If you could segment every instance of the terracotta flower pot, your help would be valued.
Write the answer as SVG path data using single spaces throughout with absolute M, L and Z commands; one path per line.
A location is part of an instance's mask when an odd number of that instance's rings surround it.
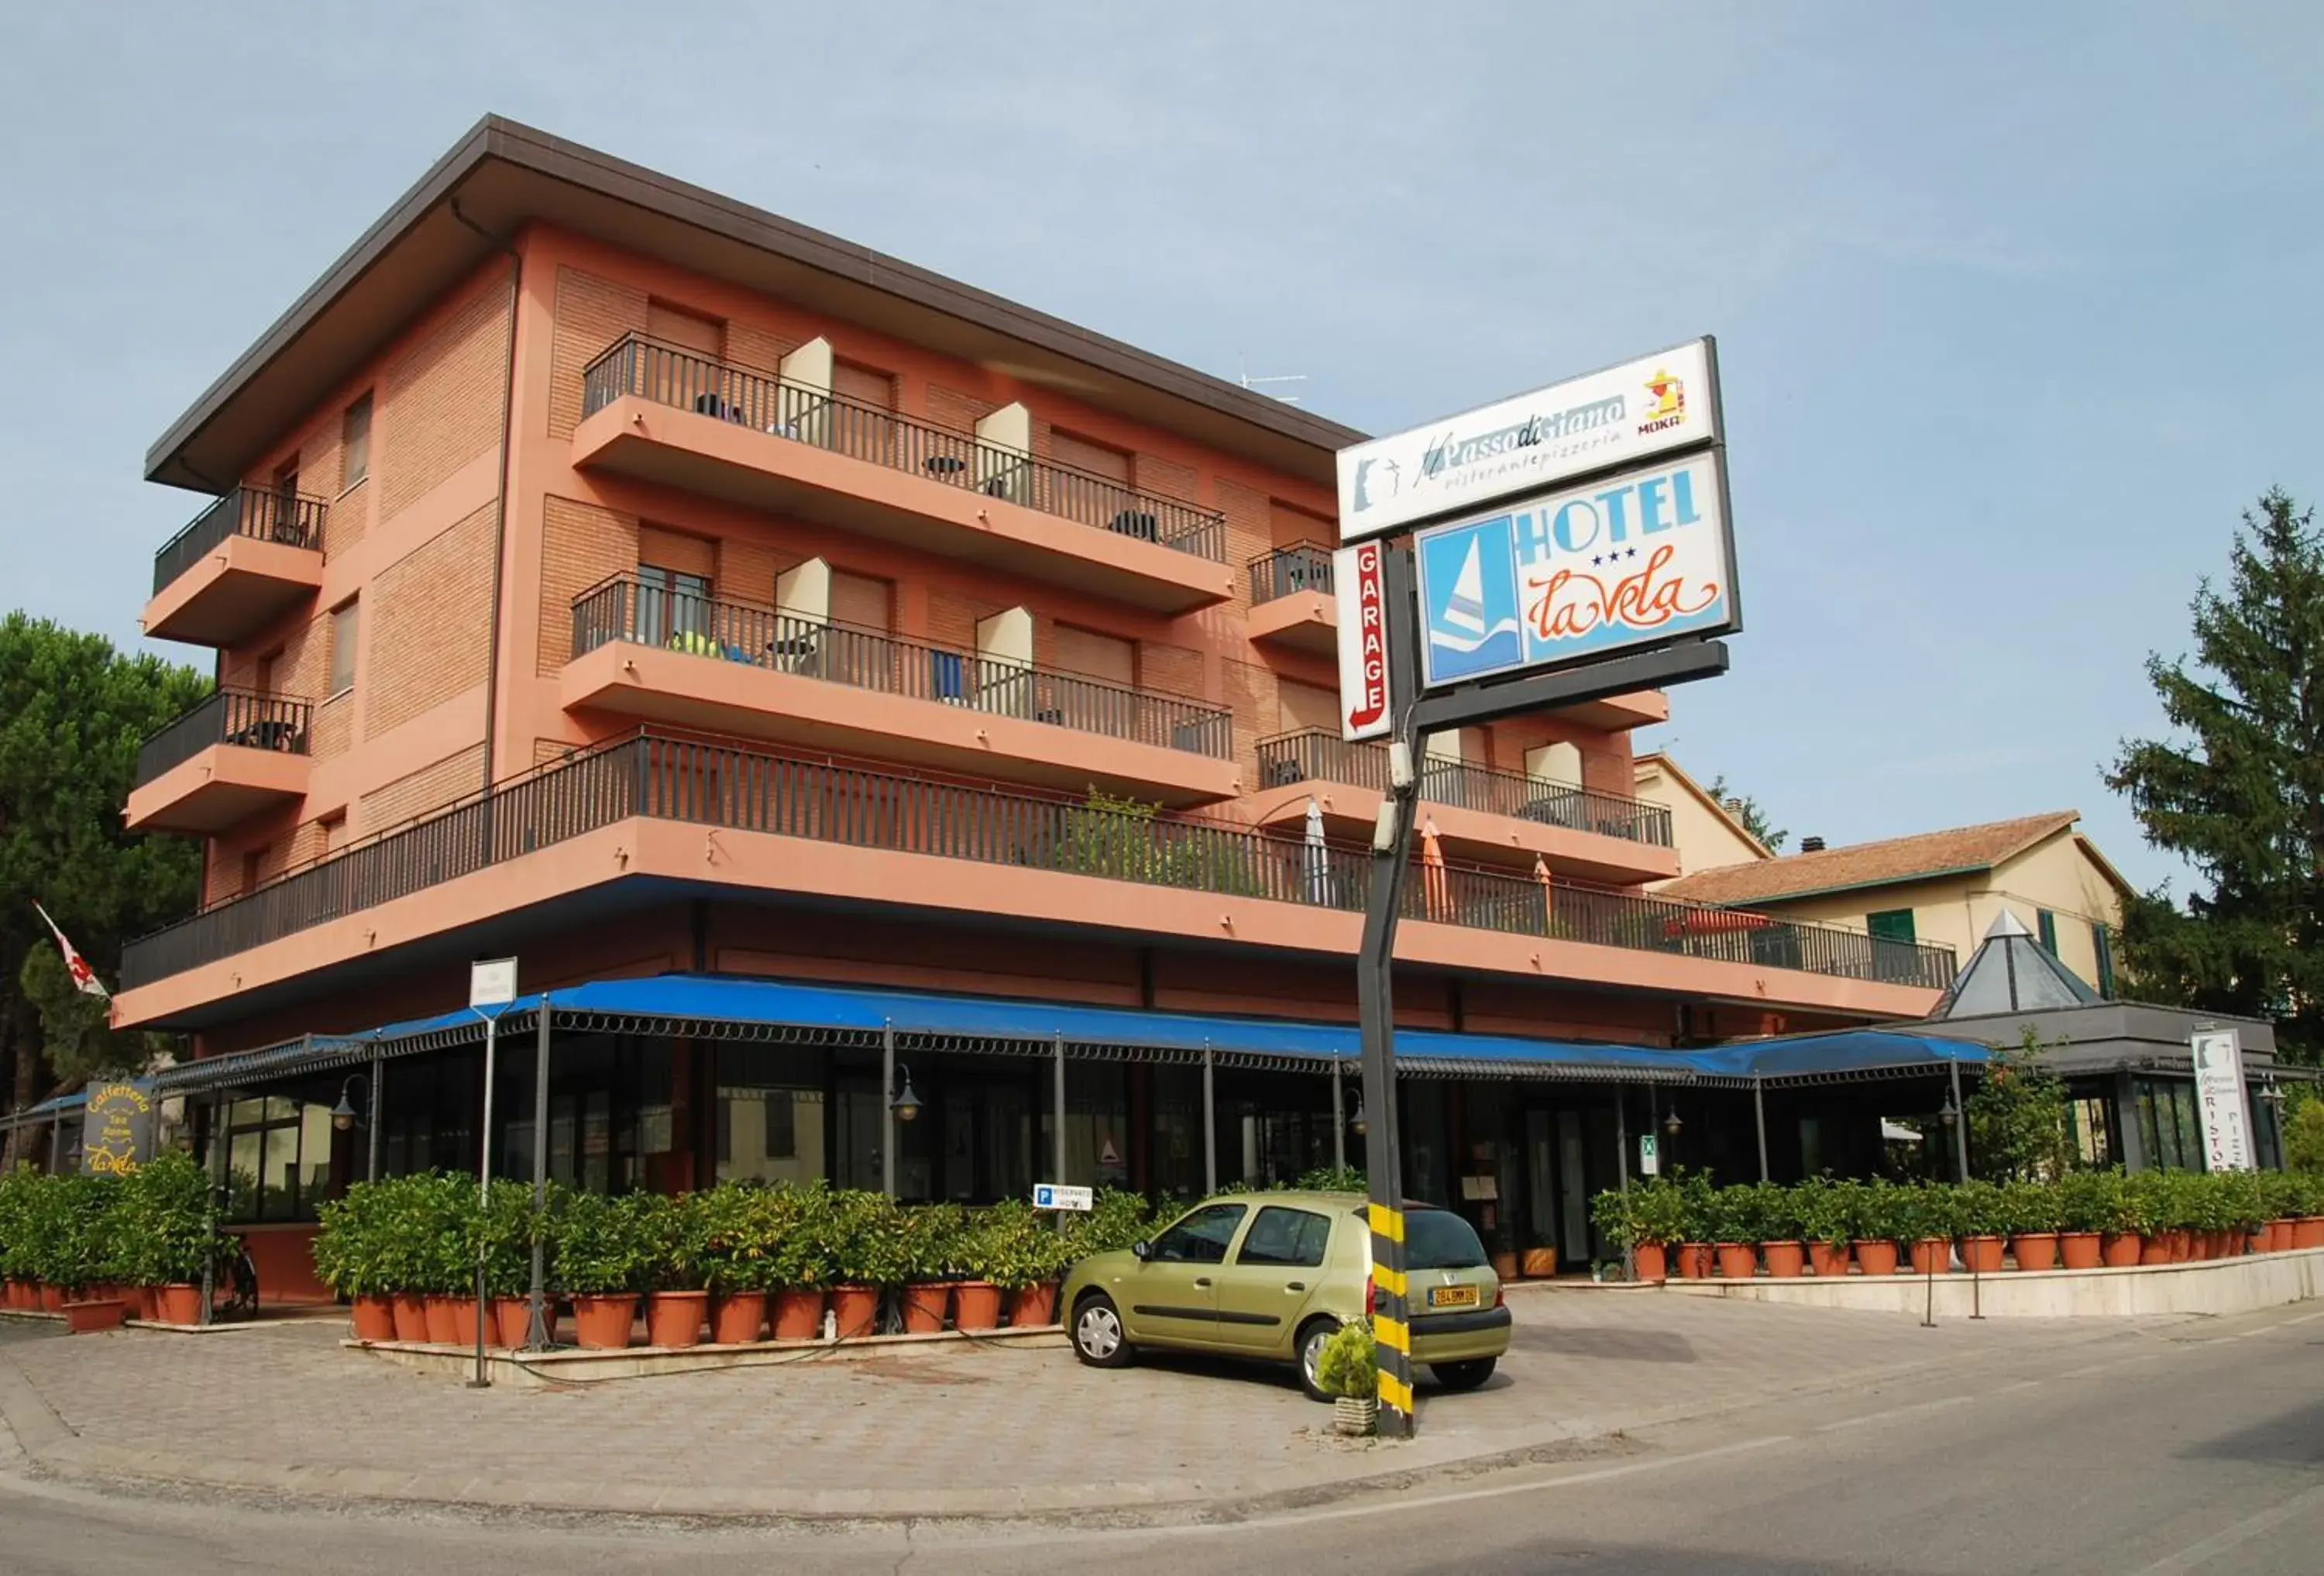
M 66 1298 L 65 1288 L 43 1283 L 39 1291 L 40 1311 L 53 1313 L 60 1313 Z
M 391 1301 L 383 1295 L 364 1294 L 352 1298 L 351 1319 L 354 1340 L 368 1342 L 392 1341 L 396 1337 Z
M 2167 1265 L 2174 1260 L 2169 1233 L 2157 1232 L 2146 1235 L 2142 1240 L 2137 1263 L 2145 1266 Z
M 124 1294 L 131 1305 L 130 1318 L 150 1322 L 156 1318 L 160 1288 L 151 1286 L 137 1286 L 124 1288 Z
M 1051 1282 L 1013 1290 L 1010 1295 L 1008 1319 L 1011 1328 L 1038 1327 L 1056 1323 L 1058 1284 Z
M 1896 1243 L 1889 1239 L 1858 1240 L 1853 1242 L 1854 1257 L 1858 1267 L 1865 1276 L 1884 1276 L 1898 1273 L 1899 1257 Z
M 1558 1255 L 1555 1247 L 1536 1247 L 1525 1249 L 1522 1256 L 1521 1269 L 1526 1278 L 1553 1278 L 1558 1272 Z
M 842 1285 L 830 1288 L 829 1301 L 837 1337 L 844 1340 L 876 1335 L 880 1295 L 877 1287 Z
M 757 1343 L 767 1319 L 767 1295 L 761 1291 L 722 1293 L 712 1300 L 710 1311 L 713 1343 L 725 1345 Z
M 2194 1256 L 2193 1232 L 2188 1228 L 2174 1228 L 2166 1233 L 2171 1258 L 2170 1262 L 2189 1262 Z
M 424 1342 L 429 1339 L 424 1309 L 424 1299 L 420 1293 L 398 1292 L 390 1295 L 388 1299 L 393 1325 L 393 1340 L 412 1343 Z
M 906 1286 L 902 1290 L 901 1303 L 905 1333 L 934 1333 L 942 1332 L 952 1289 L 950 1282 L 931 1282 Z
M 2281 1218 L 2268 1221 L 2266 1229 L 2268 1242 L 2266 1251 L 2280 1252 L 2291 1250 L 2296 1239 L 2296 1221 L 2291 1218 Z
M 2305 1216 L 2297 1219 L 2293 1225 L 2292 1247 L 2303 1249 L 2324 1248 L 2324 1216 Z
M 698 1290 L 656 1291 L 648 1297 L 646 1307 L 647 1345 L 659 1348 L 683 1348 L 696 1345 L 701 1341 L 707 1314 L 708 1292 Z
M 770 1337 L 775 1340 L 788 1341 L 814 1340 L 820 1338 L 825 1301 L 825 1292 L 820 1287 L 782 1288 L 772 1295 Z
M 955 1329 L 964 1332 L 990 1331 L 999 1328 L 1001 1308 L 1001 1289 L 986 1281 L 964 1281 L 956 1289 L 954 1313 Z
M 201 1315 L 200 1288 L 192 1283 L 170 1283 L 160 1288 L 159 1320 L 163 1323 L 184 1325 L 198 1324 Z
M 2102 1237 L 2101 1261 L 2105 1267 L 2135 1267 L 2140 1262 L 2143 1248 L 2142 1238 L 2136 1233 L 2109 1231 Z
M 1912 1273 L 1923 1276 L 1949 1273 L 1951 1245 L 1950 1238 L 1919 1238 L 1912 1242 L 1910 1250 Z
M 1797 1241 L 1772 1241 L 1760 1245 L 1767 1272 L 1771 1278 L 1794 1278 L 1802 1275 L 1805 1267 L 1806 1250 L 1804 1245 Z
M 1497 1276 L 1505 1282 L 1519 1279 L 1519 1258 L 1513 1250 L 1491 1253 L 1491 1263 Z
M 1722 1242 L 1715 1245 L 1720 1276 L 1729 1280 L 1748 1280 L 1756 1277 L 1758 1258 L 1756 1244 Z
M 2072 1270 L 2094 1269 L 2100 1267 L 2102 1260 L 2102 1237 L 2096 1231 L 2070 1231 L 2059 1234 L 2058 1246 L 2063 1267 Z
M 2012 1237 L 2010 1246 L 2016 1267 L 2020 1272 L 2047 1270 L 2056 1264 L 2059 1248 L 2059 1236 L 2051 1232 L 2024 1232 Z
M 492 1302 L 493 1320 L 492 1338 L 496 1345 L 512 1350 L 521 1349 L 527 1344 L 530 1334 L 530 1300 L 529 1295 L 494 1297 Z M 544 1323 L 548 1327 L 549 1340 L 554 1341 L 555 1309 L 553 1300 L 544 1297 Z
M 576 1343 L 586 1350 L 620 1350 L 629 1345 L 640 1298 L 636 1293 L 576 1295 L 573 1297 Z
M 1637 1279 L 1641 1282 L 1662 1282 L 1669 1274 L 1668 1256 L 1663 1244 L 1640 1242 L 1635 1245 L 1631 1252 Z
M 1676 1271 L 1682 1279 L 1706 1279 L 1711 1274 L 1711 1247 L 1709 1243 L 1685 1242 L 1677 1245 Z
M 1974 1235 L 1959 1239 L 1959 1249 L 1964 1267 L 1975 1273 L 1982 1275 L 2000 1273 L 2003 1267 L 2006 1243 L 1999 1235 Z
M 1811 1270 L 1818 1277 L 1843 1277 L 1849 1273 L 1850 1262 L 1850 1248 L 1847 1242 L 1835 1243 L 1819 1239 L 1807 1242 L 1806 1250 Z
M 481 1334 L 488 1341 L 493 1332 L 487 1324 L 479 1332 L 484 1317 L 483 1305 L 473 1295 L 452 1295 L 442 1298 L 447 1309 L 447 1316 L 452 1341 L 464 1349 L 474 1349 Z M 432 1297 L 429 1300 L 432 1305 L 438 1299 Z
M 126 1304 L 116 1298 L 85 1298 L 63 1304 L 62 1309 L 69 1333 L 77 1334 L 95 1332 L 118 1328 L 126 1317 Z
M 25 1308 L 28 1291 L 28 1284 L 13 1278 L 0 1284 L 0 1306 L 11 1310 L 20 1311 Z

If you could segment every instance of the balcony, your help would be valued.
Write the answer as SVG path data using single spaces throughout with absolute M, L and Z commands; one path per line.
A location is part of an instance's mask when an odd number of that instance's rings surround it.
M 1126 687 L 1087 677 L 732 603 L 665 591 L 625 576 L 604 582 L 574 601 L 572 660 L 560 677 L 562 705 L 960 773 L 1086 793 L 1091 786 L 1176 806 L 1220 800 L 1241 791 L 1229 711 L 1194 699 Z
M 1234 587 L 1224 560 L 1225 523 L 1221 514 L 1030 457 L 1023 453 L 632 336 L 615 344 L 586 369 L 582 422 L 573 438 L 575 466 L 712 495 L 980 563 L 1119 601 L 1175 613 L 1228 600 Z
M 217 693 L 148 738 L 141 746 L 124 817 L 129 830 L 210 834 L 230 826 L 256 813 L 304 795 L 308 787 L 311 707 L 305 701 L 227 689 Z
M 1247 629 L 1251 641 L 1272 641 L 1287 647 L 1327 654 L 1336 651 L 1336 611 L 1331 548 L 1319 544 L 1305 543 L 1275 549 L 1248 564 L 1251 608 Z
M 213 646 L 226 646 L 250 634 L 318 590 L 323 577 L 322 533 L 327 505 L 320 500 L 245 486 L 217 499 L 156 554 L 152 594 L 142 622 L 149 637 Z
M 1216 937 L 1222 900 L 1250 929 L 1311 950 L 1352 951 L 1372 866 L 1365 845 L 1139 814 L 781 757 L 740 745 L 640 733 L 502 785 L 488 794 L 364 842 L 126 946 L 121 967 L 124 989 L 132 991 L 627 822 L 620 844 L 527 867 L 535 876 L 587 883 L 679 872 L 760 892 L 783 883 L 821 900 L 843 897 L 987 914 L 1012 903 L 1038 915 L 1131 931 L 1201 925 Z M 1565 944 L 1934 991 L 1950 982 L 1955 965 L 1950 948 L 1886 942 L 1843 929 L 1448 864 L 1414 871 L 1403 908 L 1409 918 L 1468 933 L 1450 948 L 1415 934 L 1416 954 L 1468 958 L 1471 966 L 1543 970 L 1545 949 Z M 1781 1000 L 1840 995 L 1736 970 L 1628 970 L 1609 961 L 1603 972 L 1652 978 L 1663 988 L 1729 993 Z M 706 875 L 701 827 L 785 840 L 761 850 L 738 837 L 714 846 Z M 862 883 L 839 885 L 803 845 L 886 862 L 829 862 Z M 1926 1009 L 1926 998 L 1846 996 L 1901 1016 Z M 1600 979 L 1587 954 L 1567 954 L 1548 972 Z M 448 901 L 429 918 L 438 927 L 482 917 Z M 534 901 L 533 885 L 508 882 L 506 900 Z M 1517 940 L 1487 956 L 1486 932 Z M 1150 894 L 1134 904 L 1114 888 L 1123 882 Z
M 1421 763 L 1420 797 L 1447 852 L 1498 863 L 1539 856 L 1562 873 L 1617 884 L 1671 878 L 1678 872 L 1669 808 L 1633 798 L 1431 757 Z M 1388 751 L 1377 744 L 1351 744 L 1326 730 L 1305 730 L 1259 741 L 1258 751 L 1262 792 L 1308 784 L 1328 820 L 1351 832 L 1371 826 L 1388 786 Z M 1263 816 L 1281 822 L 1304 817 L 1306 798 L 1270 794 Z

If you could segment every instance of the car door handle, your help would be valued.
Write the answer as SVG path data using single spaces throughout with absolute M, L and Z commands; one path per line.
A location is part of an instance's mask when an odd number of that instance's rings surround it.
M 1303 1293 L 1306 1290 L 1305 1283 L 1299 1281 L 1292 1281 L 1287 1283 L 1285 1289 L 1288 1293 Z
M 1208 1277 L 1198 1277 L 1194 1280 L 1193 1285 L 1197 1287 L 1207 1288 L 1213 1285 L 1212 1279 Z

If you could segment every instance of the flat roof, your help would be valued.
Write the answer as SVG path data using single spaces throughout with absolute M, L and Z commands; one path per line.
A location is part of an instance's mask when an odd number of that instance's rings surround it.
M 437 162 L 292 304 L 148 449 L 147 480 L 216 493 L 229 485 L 432 302 L 488 259 L 528 223 L 547 223 L 975 363 L 1005 365 L 1012 375 L 1306 480 L 1330 484 L 1335 450 L 1368 435 L 1054 317 L 682 181 L 500 116 L 487 115 Z

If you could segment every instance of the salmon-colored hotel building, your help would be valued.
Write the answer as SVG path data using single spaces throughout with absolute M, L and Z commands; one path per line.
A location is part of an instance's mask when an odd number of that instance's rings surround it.
M 1334 454 L 1359 432 L 892 258 L 520 125 L 487 118 L 430 170 L 152 446 L 146 475 L 202 497 L 156 560 L 145 631 L 216 652 L 217 695 L 145 744 L 127 823 L 204 841 L 201 911 L 126 949 L 117 1021 L 189 1033 L 198 1060 L 173 1072 L 206 1152 L 242 1175 L 263 1272 L 279 1295 L 308 1286 L 301 1227 L 323 1198 L 368 1172 L 477 1163 L 483 1024 L 465 1005 L 473 960 L 515 956 L 523 994 L 503 1023 L 493 1103 L 495 1165 L 605 1188 L 825 1176 L 921 1198 L 1010 1196 L 1053 1175 L 1175 1194 L 1354 1160 L 1354 960 L 1385 755 L 1339 738 L 1331 579 Z M 1473 730 L 1428 755 L 1422 808 L 1434 834 L 1398 943 L 1406 1175 L 1412 1193 L 1468 1209 L 1497 1248 L 1591 1260 L 1582 1202 L 1621 1168 L 1623 1135 L 1719 1092 L 1683 1069 L 1684 1046 L 1922 1016 L 1953 974 L 1950 952 L 1652 899 L 1644 887 L 1678 873 L 1666 809 L 1634 799 L 1631 730 L 1667 716 L 1663 696 L 1642 694 Z M 545 990 L 551 1037 L 549 1133 L 533 1131 L 533 1060 Z M 890 1101 L 908 1077 L 924 1114 L 897 1125 Z M 339 1132 L 327 1118 L 343 1096 L 368 1120 Z

